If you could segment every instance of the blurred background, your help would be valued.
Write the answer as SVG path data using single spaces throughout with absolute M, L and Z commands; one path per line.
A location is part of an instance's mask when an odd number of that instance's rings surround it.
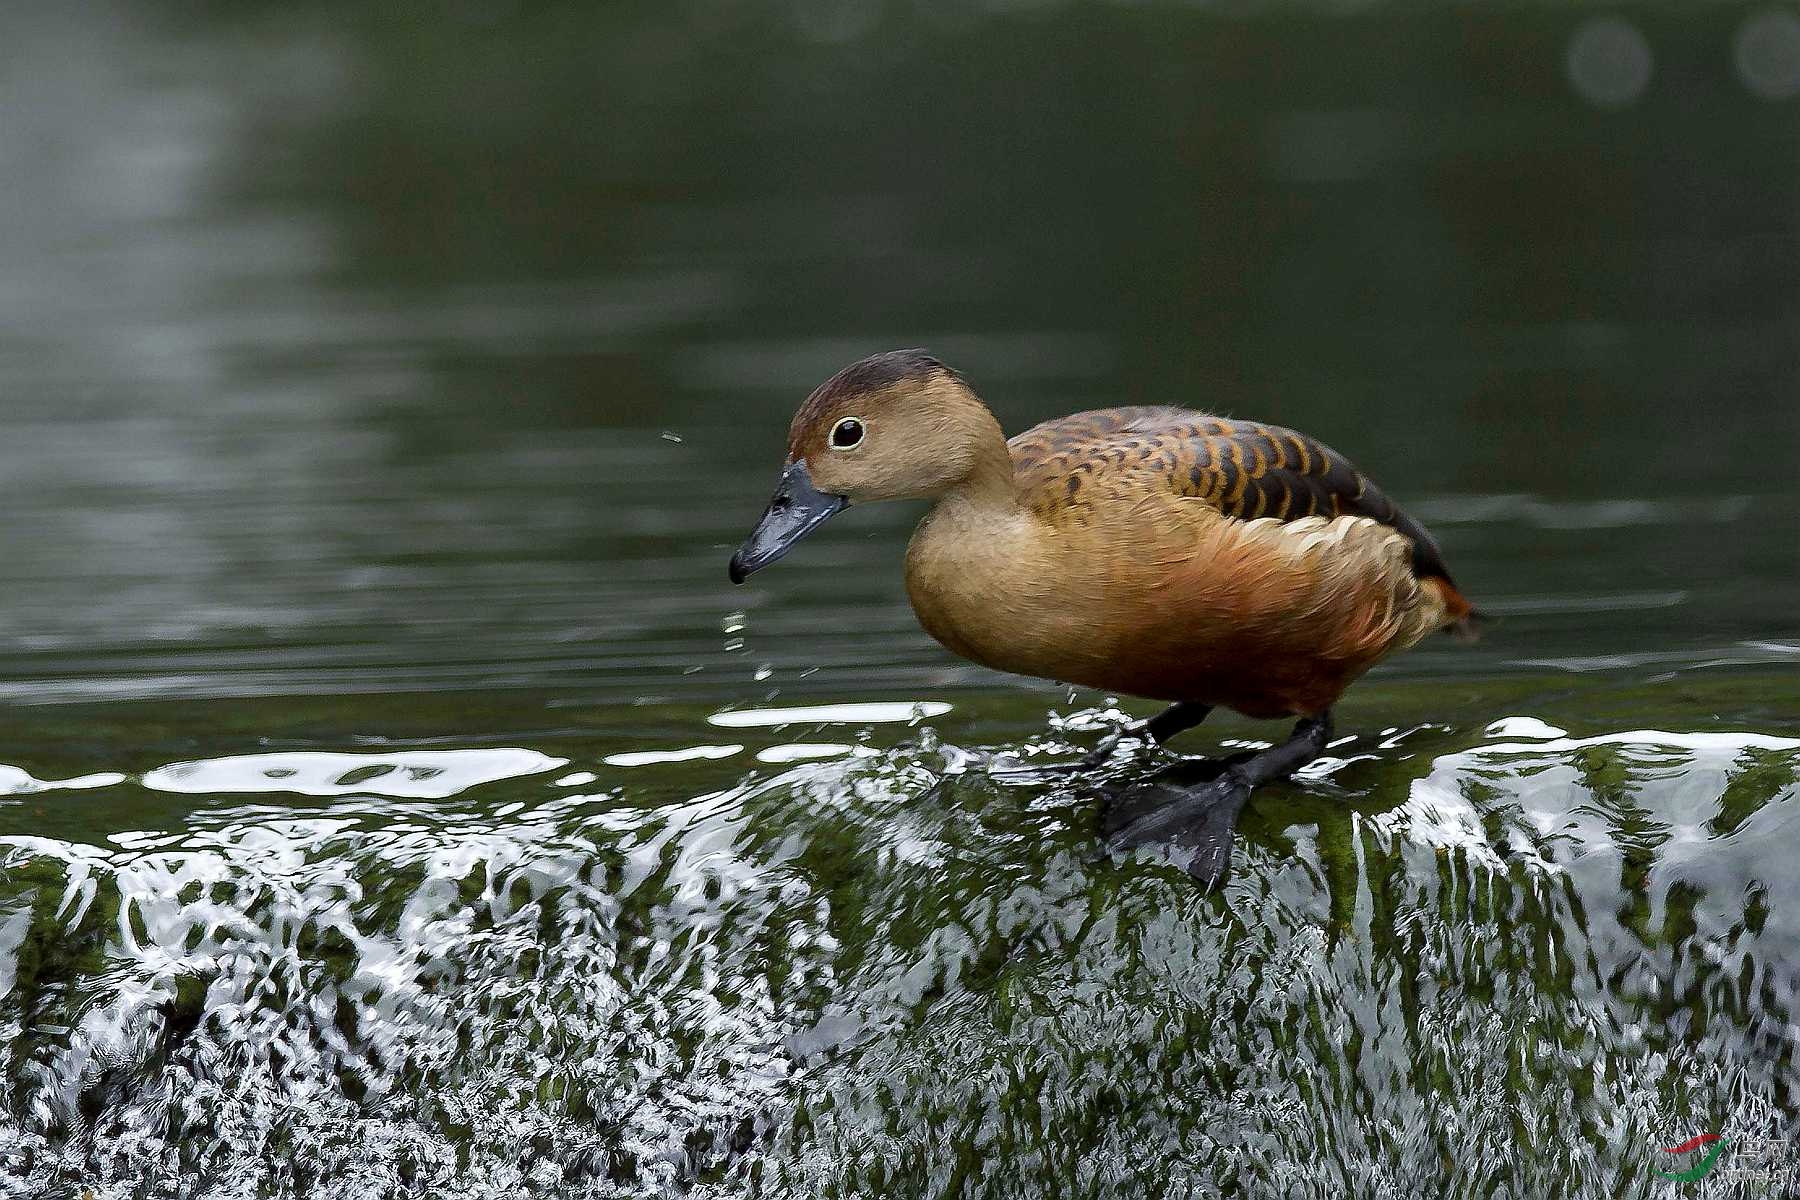
M 1482 649 L 1433 646 L 1386 669 L 1403 674 L 1684 667 L 1800 656 L 1796 454 L 1800 446 L 1800 12 L 1788 6 L 1069 3 L 1059 0 L 690 0 L 680 3 L 426 5 L 400 15 L 334 3 L 9 6 L 0 45 L 0 698 L 13 702 L 544 687 L 611 704 L 999 682 L 938 650 L 915 628 L 899 583 L 907 511 L 858 511 L 744 590 L 729 588 L 723 563 L 773 483 L 790 412 L 820 378 L 866 352 L 922 344 L 965 371 L 1011 430 L 1076 408 L 1126 402 L 1178 403 L 1303 427 L 1347 453 L 1434 527 L 1467 590 L 1507 621 Z

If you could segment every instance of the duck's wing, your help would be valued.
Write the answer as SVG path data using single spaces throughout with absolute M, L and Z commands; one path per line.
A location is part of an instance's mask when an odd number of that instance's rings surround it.
M 1454 585 L 1434 538 L 1346 458 L 1305 434 L 1277 426 L 1218 418 L 1176 408 L 1137 407 L 1100 410 L 1049 421 L 1019 435 L 1009 443 L 1020 483 L 1040 503 L 1061 503 L 1079 496 L 1085 477 L 1151 476 L 1175 494 L 1200 499 L 1229 517 L 1246 521 L 1267 518 L 1288 522 L 1308 517 L 1364 516 L 1393 528 L 1411 541 L 1413 574 Z

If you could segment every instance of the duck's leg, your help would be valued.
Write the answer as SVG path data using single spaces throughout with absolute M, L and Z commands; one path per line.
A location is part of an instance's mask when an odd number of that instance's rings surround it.
M 1161 712 L 1142 723 L 1142 732 L 1155 744 L 1164 745 L 1170 738 L 1197 726 L 1206 720 L 1212 710 L 1212 705 L 1191 701 L 1180 701 L 1172 704 Z
M 1300 720 L 1288 741 L 1270 749 L 1232 757 L 1218 762 L 1179 762 L 1109 797 L 1102 827 L 1109 849 L 1117 851 L 1149 843 L 1166 843 L 1192 854 L 1187 869 L 1208 887 L 1220 881 L 1229 865 L 1233 832 L 1240 812 L 1255 787 L 1287 777 L 1324 754 L 1331 735 L 1330 713 Z
M 1174 703 L 1154 716 L 1131 725 L 1107 738 L 1093 751 L 1081 760 L 1079 767 L 1085 769 L 1095 768 L 1108 760 L 1121 742 L 1127 738 L 1143 738 L 1158 746 L 1165 745 L 1169 739 L 1202 723 L 1212 711 L 1212 705 L 1195 702 L 1184 701 Z

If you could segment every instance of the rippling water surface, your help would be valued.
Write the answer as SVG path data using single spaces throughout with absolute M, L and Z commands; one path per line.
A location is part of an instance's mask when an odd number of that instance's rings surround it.
M 1662 1151 L 1703 1133 L 1730 1139 L 1704 1195 L 1778 1195 L 1799 1180 L 1800 598 L 1796 151 L 1781 18 L 1761 9 L 1630 10 L 1595 28 L 1584 13 L 1266 6 L 1225 14 L 1137 6 L 892 4 L 457 8 L 409 26 L 314 4 L 58 9 L 5 14 L 0 100 L 0 703 L 0 1196 L 1662 1196 L 1695 1157 Z M 916 629 L 898 575 L 910 511 L 853 510 L 745 590 L 724 581 L 724 561 L 767 495 L 793 405 L 845 360 L 924 343 L 966 371 L 1010 428 L 1099 403 L 1181 402 L 1303 426 L 1353 456 L 1437 532 L 1464 586 L 1502 620 L 1479 646 L 1440 639 L 1377 671 L 1345 700 L 1332 756 L 1251 802 L 1227 885 L 1209 895 L 1159 856 L 1099 853 L 1097 779 L 1050 772 L 1145 706 L 992 675 L 947 656 Z M 1185 739 L 1194 754 L 1277 736 L 1276 727 L 1221 717 Z M 1650 74 L 1593 75 L 1635 36 Z
M 1034 774 L 1017 757 L 1067 757 L 1074 745 L 1053 731 L 995 754 L 977 739 L 993 722 L 1031 723 L 1019 702 L 970 697 L 924 725 L 850 705 L 646 762 L 592 729 L 540 730 L 538 745 L 431 749 L 424 738 L 356 750 L 284 749 L 174 761 L 131 776 L 7 777 L 6 826 L 57 832 L 7 835 L 0 905 L 11 1104 L 0 1159 L 21 1187 L 80 1182 L 130 1194 L 388 1194 L 449 1187 L 461 1194 L 1194 1194 L 1271 1187 L 1293 1194 L 1651 1194 L 1660 1146 L 1700 1129 L 1771 1138 L 1791 1128 L 1800 901 L 1790 864 L 1800 825 L 1800 721 L 1777 735 L 1727 715 L 1699 730 L 1613 729 L 1582 714 L 1648 704 L 1644 696 L 1595 687 L 1538 711 L 1565 710 L 1597 734 L 1518 716 L 1488 725 L 1383 726 L 1351 738 L 1301 783 L 1265 792 L 1250 810 L 1235 875 L 1212 896 L 1151 853 L 1116 861 L 1097 854 L 1092 792 Z M 1796 702 L 1792 686 L 1742 680 L 1702 697 Z M 1112 719 L 1093 709 L 1060 722 L 1077 739 Z

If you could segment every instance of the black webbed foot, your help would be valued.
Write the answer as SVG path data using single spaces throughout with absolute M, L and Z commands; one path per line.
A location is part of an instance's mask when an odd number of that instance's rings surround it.
M 1180 763 L 1147 779 L 1123 787 L 1108 795 L 1101 828 L 1108 850 L 1116 853 L 1149 844 L 1164 844 L 1195 879 L 1208 889 L 1220 883 L 1229 869 L 1235 826 L 1252 790 L 1251 782 L 1235 765 L 1216 761 Z
M 1220 761 L 1190 760 L 1175 763 L 1138 782 L 1106 790 L 1102 830 L 1108 849 L 1115 852 L 1153 843 L 1169 845 L 1193 877 L 1209 888 L 1217 885 L 1228 872 L 1236 823 L 1255 786 L 1287 777 L 1324 753 L 1330 737 L 1329 713 L 1300 721 L 1287 742 L 1263 751 L 1240 753 Z

